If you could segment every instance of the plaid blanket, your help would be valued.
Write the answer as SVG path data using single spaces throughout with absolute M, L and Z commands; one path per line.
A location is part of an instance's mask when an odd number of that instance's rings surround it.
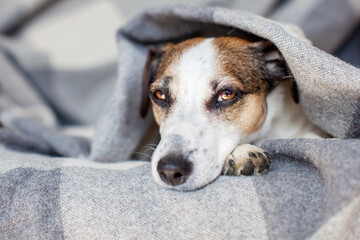
M 10 38 L 0 35 L 0 239 L 9 239 L 230 239 L 356 239 L 360 238 L 360 101 L 360 70 L 310 44 L 298 28 L 277 22 L 291 22 L 300 26 L 317 47 L 334 52 L 359 22 L 360 10 L 357 1 L 318 0 L 309 2 L 291 1 L 281 4 L 276 1 L 259 1 L 267 4 L 240 4 L 234 8 L 232 0 L 222 4 L 232 8 L 187 6 L 158 7 L 140 14 L 118 31 L 118 79 L 112 95 L 97 123 L 91 146 L 89 139 L 65 134 L 62 127 L 66 122 L 86 124 L 85 116 L 94 116 L 82 108 L 72 108 L 62 97 L 59 103 L 46 80 L 47 75 L 39 70 L 46 69 L 47 60 Z M 128 160 L 153 125 L 153 117 L 139 118 L 139 99 L 133 96 L 140 96 L 141 75 L 148 47 L 156 43 L 180 39 L 192 35 L 231 34 L 243 31 L 273 41 L 285 58 L 298 85 L 301 106 L 310 120 L 334 137 L 333 139 L 283 139 L 262 141 L 260 145 L 274 156 L 268 173 L 261 177 L 251 176 L 221 176 L 214 182 L 201 190 L 190 192 L 170 191 L 155 185 L 151 179 L 150 162 Z M 334 18 L 326 15 L 329 11 L 336 12 L 339 27 L 324 40 L 318 30 L 328 26 L 336 27 Z M 89 77 L 96 84 L 88 88 L 88 94 L 99 85 L 94 71 L 86 71 L 82 77 Z M 257 14 L 269 16 L 272 20 L 235 9 L 245 6 Z M 113 68 L 107 66 L 98 70 L 109 76 Z M 7 24 L 0 26 L 1 32 L 14 32 Z M 313 20 L 323 13 L 324 22 Z M 76 82 L 76 86 L 86 86 L 87 82 Z M 74 94 L 71 83 L 66 89 Z M 44 1 L 33 1 L 38 5 Z M 77 75 L 70 74 L 69 79 Z

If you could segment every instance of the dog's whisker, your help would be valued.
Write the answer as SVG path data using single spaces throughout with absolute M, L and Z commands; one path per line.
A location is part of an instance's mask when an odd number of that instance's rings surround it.
M 132 152 L 132 154 L 138 154 L 149 158 L 150 160 L 151 158 L 151 156 L 147 154 L 139 152 Z
M 289 75 L 290 76 L 286 76 L 281 79 L 283 80 L 284 79 L 291 78 L 293 77 Z
M 151 154 L 155 151 L 152 149 L 145 149 L 144 152 L 146 154 L 153 155 Z
M 145 148 L 150 148 L 154 149 L 158 146 L 154 146 L 146 145 L 142 147 Z
M 144 150 L 144 152 L 149 151 L 150 150 L 155 151 L 155 147 L 144 145 L 146 146 L 144 146 L 140 149 Z
M 151 147 L 148 147 L 144 150 L 146 151 L 150 150 L 155 151 L 155 148 Z
M 149 152 L 150 151 L 144 151 L 144 153 L 150 155 L 148 156 L 152 156 L 153 151 Z
M 157 144 L 147 144 L 144 146 L 152 146 L 157 147 L 159 145 Z
M 147 144 L 141 148 L 145 150 L 144 151 L 145 153 L 149 151 L 153 151 L 151 152 L 155 151 L 155 150 L 158 145 L 156 144 Z

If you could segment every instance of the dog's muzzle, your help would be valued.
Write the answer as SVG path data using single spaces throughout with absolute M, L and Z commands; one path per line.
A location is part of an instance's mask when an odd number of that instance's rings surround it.
M 157 167 L 157 171 L 162 181 L 167 184 L 175 186 L 184 183 L 190 175 L 192 171 L 192 163 L 185 157 L 183 155 L 169 154 L 161 159 L 158 163 Z

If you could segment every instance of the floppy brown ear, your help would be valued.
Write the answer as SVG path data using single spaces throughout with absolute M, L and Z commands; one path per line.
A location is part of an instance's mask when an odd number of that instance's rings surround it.
M 272 42 L 268 41 L 261 41 L 253 44 L 254 47 L 259 51 L 261 55 L 263 60 L 264 72 L 265 77 L 269 85 L 271 90 L 278 85 L 282 81 L 286 79 L 290 80 L 291 93 L 294 101 L 297 103 L 299 102 L 297 86 L 292 74 L 287 65 L 285 60 L 280 52 L 276 46 Z
M 140 114 L 143 119 L 146 115 L 150 104 L 150 100 L 148 94 L 149 89 L 150 85 L 154 80 L 157 68 L 159 55 L 159 51 L 160 50 L 155 47 L 150 47 L 148 51 L 147 59 L 144 67 L 142 81 L 142 96 L 140 110 Z

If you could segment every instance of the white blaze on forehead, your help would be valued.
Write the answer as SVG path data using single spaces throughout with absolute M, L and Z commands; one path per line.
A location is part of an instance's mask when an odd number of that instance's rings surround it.
M 184 139 L 188 139 L 190 142 L 199 141 L 200 136 L 200 132 L 205 132 L 205 135 L 210 134 L 212 130 L 205 131 L 203 128 L 211 127 L 209 118 L 205 106 L 206 102 L 213 95 L 212 90 L 211 83 L 214 79 L 216 71 L 216 50 L 212 43 L 212 38 L 205 39 L 197 43 L 193 46 L 184 50 L 179 59 L 170 66 L 169 72 L 173 78 L 170 83 L 170 88 L 175 100 L 173 106 L 171 106 L 171 114 L 167 117 L 166 121 L 161 124 L 160 128 L 160 132 L 163 137 L 170 134 L 182 135 Z M 206 145 L 203 141 L 208 138 L 202 137 L 202 144 Z
M 211 82 L 214 78 L 216 70 L 215 49 L 212 43 L 213 38 L 209 38 L 211 39 L 206 39 L 184 52 L 176 64 L 174 68 L 174 73 L 178 90 L 177 99 L 180 101 L 185 100 L 180 98 L 186 98 L 190 97 L 189 101 L 193 104 L 199 103 L 203 104 L 204 99 L 209 97 L 210 92 L 211 88 Z

